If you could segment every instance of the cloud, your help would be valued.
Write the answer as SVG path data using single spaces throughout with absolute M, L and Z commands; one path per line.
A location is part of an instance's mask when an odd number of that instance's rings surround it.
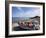
M 15 17 L 29 17 L 40 16 L 40 9 L 39 8 L 35 8 L 34 10 L 34 8 L 26 11 L 23 11 L 25 10 L 20 7 L 18 7 L 16 8 L 20 11 L 18 12 L 17 10 L 17 14 L 16 12 Z
M 22 12 L 17 14 L 16 17 L 29 17 L 40 16 L 40 9 L 37 9 L 33 10 L 29 10 L 23 13 L 23 10 Z M 19 9 L 20 9 L 20 8 L 19 7 Z
M 22 8 L 21 7 L 17 7 L 18 10 L 23 12 Z
M 23 10 L 19 7 L 17 7 L 18 10 Z

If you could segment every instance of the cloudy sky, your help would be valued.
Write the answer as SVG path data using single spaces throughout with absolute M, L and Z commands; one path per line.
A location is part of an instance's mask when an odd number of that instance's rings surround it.
M 40 8 L 36 7 L 12 7 L 12 17 L 29 17 L 40 16 Z

